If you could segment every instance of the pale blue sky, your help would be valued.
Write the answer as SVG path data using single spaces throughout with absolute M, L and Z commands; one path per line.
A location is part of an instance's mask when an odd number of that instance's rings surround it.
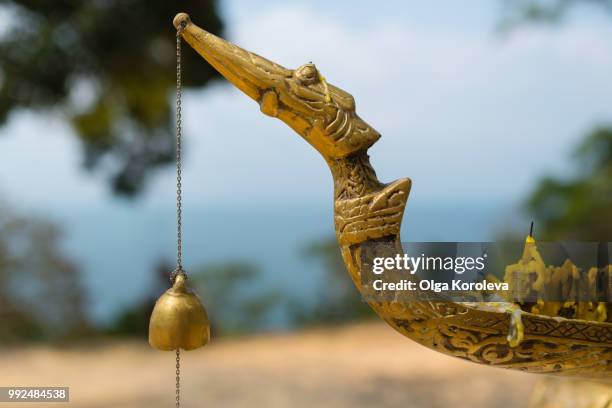
M 277 1 L 227 1 L 222 4 L 228 28 L 227 36 L 237 43 L 291 68 L 312 59 L 331 82 L 355 94 L 359 114 L 384 136 L 371 150 L 372 161 L 382 181 L 411 176 L 415 186 L 410 200 L 422 203 L 446 201 L 520 201 L 542 173 L 564 171 L 568 150 L 593 125 L 609 121 L 612 114 L 612 21 L 591 12 L 581 12 L 561 28 L 529 27 L 504 38 L 494 34 L 501 15 L 500 2 L 479 0 L 468 3 L 400 1 L 369 2 Z M 188 93 L 184 101 L 186 145 L 185 179 L 188 197 L 193 203 L 224 204 L 235 202 L 238 185 L 242 201 L 247 194 L 255 205 L 278 202 L 330 205 L 332 179 L 318 154 L 283 124 L 261 114 L 254 103 L 223 82 L 201 91 Z M 79 146 L 70 135 L 70 129 L 52 116 L 14 115 L 0 138 L 0 191 L 7 192 L 12 201 L 34 207 L 85 206 L 115 202 L 101 176 L 81 173 Z M 164 205 L 172 195 L 174 170 L 170 167 L 157 171 L 140 202 L 153 206 Z M 185 75 L 201 67 L 195 65 L 185 67 Z

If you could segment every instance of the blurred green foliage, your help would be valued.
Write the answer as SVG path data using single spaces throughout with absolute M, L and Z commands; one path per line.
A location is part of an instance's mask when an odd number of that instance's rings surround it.
M 233 261 L 225 263 L 204 265 L 189 275 L 190 284 L 202 296 L 202 301 L 208 312 L 212 331 L 214 335 L 227 335 L 248 333 L 260 331 L 267 325 L 268 313 L 281 301 L 282 297 L 280 293 L 274 290 L 261 290 L 261 284 L 257 284 L 261 271 L 255 266 L 249 263 L 241 261 Z
M 363 300 L 359 292 L 352 281 L 343 261 L 337 241 L 335 237 L 330 237 L 315 241 L 307 245 L 304 250 L 305 256 L 323 264 L 326 276 L 321 281 L 321 285 L 318 293 L 314 294 L 315 300 L 312 305 L 300 303 L 296 301 L 289 301 L 289 307 L 292 323 L 298 326 L 339 323 L 375 317 L 374 313 L 368 305 Z
M 188 274 L 189 285 L 200 297 L 209 315 L 212 330 L 214 337 L 256 332 L 268 326 L 269 312 L 282 301 L 280 294 L 272 290 L 266 291 L 261 289 L 261 285 L 257 283 L 260 273 L 257 267 L 247 262 L 233 261 L 225 263 L 203 265 Z M 145 339 L 148 335 L 148 325 L 150 316 L 156 300 L 170 285 L 168 277 L 172 268 L 166 262 L 160 262 L 156 270 L 155 285 L 151 292 L 140 301 L 122 310 L 103 332 L 108 335 L 117 336 L 132 336 Z M 256 290 L 251 290 L 252 286 L 256 286 Z
M 503 29 L 511 29 L 524 24 L 527 22 L 556 24 L 562 21 L 571 9 L 581 6 L 589 6 L 605 12 L 612 13 L 612 0 L 505 0 L 501 3 L 505 9 L 501 27 Z
M 0 34 L 0 124 L 4 123 L 11 111 L 19 109 L 51 109 L 65 116 L 72 124 L 84 148 L 85 166 L 90 169 L 96 167 L 104 157 L 113 166 L 103 166 L 110 176 L 115 191 L 132 195 L 142 188 L 147 172 L 157 166 L 171 161 L 174 157 L 172 92 L 175 86 L 175 32 L 171 22 L 176 12 L 185 11 L 197 17 L 198 23 L 212 33 L 219 33 L 223 27 L 218 14 L 217 2 L 213 0 L 186 0 L 179 2 L 159 0 L 0 0 L 0 11 L 9 23 Z M 188 49 L 184 53 L 184 87 L 202 87 L 217 73 Z
M 135 337 L 143 339 L 148 338 L 148 331 L 149 319 L 153 310 L 156 300 L 163 292 L 169 288 L 171 284 L 169 278 L 173 266 L 161 259 L 153 270 L 154 274 L 153 285 L 149 292 L 135 303 L 122 308 L 106 327 L 101 328 L 100 334 L 123 337 Z
M 527 202 L 527 209 L 535 216 L 539 238 L 547 240 L 562 240 L 609 241 L 612 230 L 612 128 L 599 128 L 592 132 L 575 150 L 573 158 L 578 168 L 574 177 L 567 179 L 552 177 L 546 177 L 540 181 Z
M 222 263 L 205 264 L 188 272 L 189 284 L 200 297 L 208 312 L 211 324 L 211 329 L 215 337 L 237 335 L 256 332 L 269 329 L 280 324 L 295 327 L 332 324 L 376 317 L 368 305 L 362 301 L 361 297 L 347 273 L 335 238 L 331 237 L 315 241 L 304 248 L 304 257 L 324 264 L 325 276 L 318 291 L 306 300 L 299 300 L 273 289 L 262 289 L 260 268 L 248 262 L 235 260 Z M 168 278 L 171 267 L 162 261 L 156 269 L 156 282 L 153 290 L 140 301 L 122 310 L 103 333 L 108 335 L 146 337 L 148 330 L 148 321 L 156 298 L 170 286 Z M 280 312 L 280 308 L 288 306 L 288 321 L 282 323 L 274 313 Z
M 23 217 L 2 206 L 0 215 L 0 343 L 14 343 L 24 340 L 60 341 L 77 338 L 91 332 L 87 322 L 86 307 L 87 295 L 81 284 L 79 271 L 72 261 L 65 256 L 60 248 L 61 232 L 57 226 L 45 220 L 32 217 Z
M 584 140 L 575 150 L 572 156 L 575 166 L 574 177 L 564 178 L 548 176 L 539 181 L 526 203 L 526 209 L 535 219 L 539 238 L 546 240 L 579 240 L 609 242 L 612 229 L 612 126 L 598 128 L 586 135 Z M 543 23 L 558 24 L 575 8 L 587 6 L 612 14 L 612 0 L 511 0 L 504 3 L 506 11 L 503 27 L 512 28 L 528 23 Z

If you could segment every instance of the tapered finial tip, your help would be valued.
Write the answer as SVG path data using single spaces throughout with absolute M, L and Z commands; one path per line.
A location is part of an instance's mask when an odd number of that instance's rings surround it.
M 173 20 L 173 24 L 174 26 L 177 30 L 180 28 L 185 28 L 190 22 L 190 18 L 188 14 L 186 13 L 178 13 Z

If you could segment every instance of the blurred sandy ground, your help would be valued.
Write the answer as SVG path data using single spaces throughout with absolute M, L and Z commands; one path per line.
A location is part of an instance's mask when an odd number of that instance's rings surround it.
M 204 349 L 183 353 L 183 403 L 184 407 L 369 407 L 488 407 L 526 407 L 537 376 L 481 366 L 448 357 L 429 350 L 401 336 L 382 323 L 368 323 L 337 328 L 219 341 Z M 0 355 L 0 385 L 70 386 L 72 407 L 173 407 L 174 383 L 174 353 L 151 350 L 143 339 L 141 343 L 125 342 L 67 349 L 54 349 L 39 347 L 3 351 Z M 23 408 L 28 404 L 14 404 Z M 62 406 L 56 403 L 49 406 Z

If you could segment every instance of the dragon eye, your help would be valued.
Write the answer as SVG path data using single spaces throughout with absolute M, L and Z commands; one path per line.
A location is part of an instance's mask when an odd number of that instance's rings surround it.
M 300 66 L 295 72 L 295 77 L 302 83 L 306 85 L 316 82 L 317 78 L 317 70 L 314 64 L 310 63 Z

